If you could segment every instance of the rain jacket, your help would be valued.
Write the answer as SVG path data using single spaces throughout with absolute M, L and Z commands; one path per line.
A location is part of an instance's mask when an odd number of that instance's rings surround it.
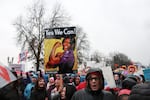
M 91 68 L 90 70 L 89 68 L 87 75 L 86 74 L 86 79 L 87 83 L 86 88 L 78 91 L 73 95 L 71 100 L 115 100 L 113 95 L 111 95 L 113 94 L 107 91 L 105 91 L 103 90 L 104 86 L 104 78 L 102 72 L 103 71 L 97 68 Z M 89 85 L 90 85 L 87 79 L 88 79 L 88 76 L 93 72 L 97 72 L 101 75 L 99 76 L 102 77 L 102 82 L 103 80 L 102 86 L 103 84 L 102 88 L 96 91 L 93 91 L 91 90 Z
M 34 83 L 29 83 L 26 87 L 24 91 L 24 98 L 25 96 L 26 100 L 29 100 L 31 95 L 31 92 L 33 88 L 35 85 Z

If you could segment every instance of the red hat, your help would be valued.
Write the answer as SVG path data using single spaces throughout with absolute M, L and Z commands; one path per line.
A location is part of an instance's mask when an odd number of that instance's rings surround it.
M 93 72 L 89 74 L 91 75 L 95 75 L 99 77 L 100 77 L 100 73 L 98 72 Z
M 122 91 L 121 89 L 118 95 L 118 96 L 126 94 L 126 95 L 130 95 L 131 91 L 131 90 L 126 89 L 122 89 Z

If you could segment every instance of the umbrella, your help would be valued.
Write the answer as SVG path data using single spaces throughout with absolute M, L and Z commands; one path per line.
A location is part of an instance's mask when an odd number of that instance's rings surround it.
M 18 79 L 13 75 L 13 74 L 8 68 L 1 64 L 0 65 L 0 88 L 1 88 L 10 83 L 16 80 Z

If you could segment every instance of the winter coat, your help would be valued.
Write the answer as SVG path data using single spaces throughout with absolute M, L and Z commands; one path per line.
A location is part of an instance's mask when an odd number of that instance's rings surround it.
M 138 84 L 136 85 L 132 88 L 130 96 L 129 95 L 129 100 L 150 100 L 150 82 L 148 83 Z
M 102 90 L 104 89 L 104 78 L 102 72 L 102 70 L 97 68 L 90 68 L 87 73 L 86 78 L 86 88 L 84 89 L 78 90 L 80 91 L 75 92 L 75 94 L 73 95 L 71 100 L 115 100 L 114 94 L 113 96 L 112 93 L 107 91 Z M 88 78 L 92 72 L 93 74 L 95 72 L 99 74 L 99 78 L 103 80 L 100 81 L 102 81 L 102 85 L 100 89 L 96 91 L 92 91 L 90 88 L 90 84 L 88 80 Z
M 31 92 L 31 96 L 30 100 L 45 100 L 45 98 L 48 98 L 48 94 L 45 88 L 40 88 L 36 89 Z
M 78 91 L 73 95 L 71 100 L 115 100 L 113 95 L 109 92 L 105 91 L 101 90 L 103 91 L 95 92 L 95 93 L 91 91 L 90 91 L 87 89 L 83 89 Z
M 26 99 L 27 100 L 31 99 L 30 98 L 31 92 L 35 85 L 36 84 L 30 83 L 26 86 L 26 87 L 24 91 L 24 96 Z

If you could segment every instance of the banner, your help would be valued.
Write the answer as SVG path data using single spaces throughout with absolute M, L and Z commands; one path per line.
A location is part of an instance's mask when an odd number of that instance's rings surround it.
M 18 63 L 20 63 L 22 61 L 26 61 L 28 52 L 26 51 L 21 51 L 23 52 L 19 53 L 19 58 Z
M 58 72 L 59 74 L 72 73 L 76 72 L 77 70 L 77 61 L 76 44 L 76 32 L 75 27 L 61 27 L 63 28 L 59 28 L 45 29 L 44 49 L 44 63 L 45 71 L 48 72 Z
M 9 64 L 9 68 L 14 69 L 16 71 L 26 71 L 24 70 L 25 68 L 25 64 Z

